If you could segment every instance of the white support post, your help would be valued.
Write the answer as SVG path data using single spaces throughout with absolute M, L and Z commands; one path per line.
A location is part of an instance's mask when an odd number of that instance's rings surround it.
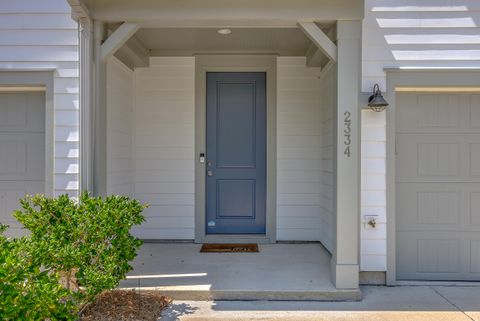
M 321 52 L 325 54 L 328 58 L 334 62 L 338 61 L 337 60 L 337 47 L 333 41 L 313 22 L 298 22 L 298 25 L 305 34 L 318 48 Z
M 124 23 L 114 31 L 105 41 L 101 46 L 101 60 L 106 61 L 110 57 L 114 55 L 116 51 L 122 47 L 138 30 L 140 27 L 140 25 L 135 23 Z
M 93 28 L 92 21 L 86 16 L 79 18 L 80 58 L 80 142 L 79 165 L 80 169 L 79 173 L 79 184 L 80 192 L 86 191 L 93 192 L 93 129 L 93 115 L 92 84 L 93 36 Z
M 102 59 L 101 52 L 103 42 L 106 36 L 106 30 L 104 22 L 100 21 L 94 21 L 94 55 L 95 59 L 94 90 L 94 104 L 95 108 L 94 117 L 94 135 L 93 139 L 94 143 L 93 180 L 93 195 L 100 196 L 106 195 L 107 190 L 107 186 L 106 172 L 107 168 L 106 164 L 107 150 L 106 152 L 107 144 L 106 130 L 107 124 L 106 99 L 106 61 Z
M 358 106 L 360 88 L 361 66 L 361 30 L 362 26 L 360 21 L 337 21 L 337 43 L 338 49 L 337 72 L 337 122 L 336 126 L 337 140 L 336 157 L 337 163 L 336 174 L 336 234 L 335 238 L 336 246 L 332 258 L 332 281 L 338 289 L 354 289 L 359 287 L 359 223 L 360 201 L 360 119 L 361 115 Z

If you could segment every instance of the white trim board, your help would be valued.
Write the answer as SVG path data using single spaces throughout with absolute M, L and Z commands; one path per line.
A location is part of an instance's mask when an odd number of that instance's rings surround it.
M 0 86 L 0 92 L 45 92 L 46 90 L 46 86 Z

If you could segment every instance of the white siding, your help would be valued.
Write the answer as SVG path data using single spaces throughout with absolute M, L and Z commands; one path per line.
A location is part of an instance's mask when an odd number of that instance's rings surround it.
M 320 241 L 332 254 L 334 250 L 336 233 L 335 228 L 336 210 L 335 206 L 336 196 L 336 172 L 335 158 L 336 152 L 336 137 L 335 133 L 336 115 L 336 68 L 333 67 L 322 74 L 320 91 L 321 95 L 321 141 L 320 139 L 321 155 L 320 167 L 321 173 L 321 186 Z
M 365 109 L 362 113 L 362 146 L 361 169 L 362 184 L 361 201 L 361 271 L 386 271 L 386 266 L 386 171 L 385 167 L 386 157 L 386 126 L 385 113 L 376 113 Z M 377 223 L 375 228 L 370 227 L 367 223 L 366 215 L 375 215 L 375 219 Z
M 141 201 L 151 205 L 146 211 L 147 222 L 135 232 L 147 239 L 194 239 L 194 58 L 152 58 L 150 67 L 136 69 L 134 76 L 135 87 L 133 156 L 134 160 L 134 196 Z M 333 210 L 321 218 L 322 206 L 322 173 L 320 152 L 322 139 L 320 104 L 320 88 L 319 69 L 305 67 L 305 58 L 278 58 L 278 101 L 277 108 L 278 174 L 277 234 L 279 240 L 322 240 L 321 231 L 326 230 L 324 237 L 326 244 L 331 244 L 331 231 Z M 326 87 L 324 92 L 328 93 L 331 87 Z M 333 171 L 333 164 L 327 165 Z
M 478 0 L 453 1 L 449 0 L 366 0 L 365 18 L 363 24 L 363 91 L 370 91 L 374 83 L 379 82 L 385 89 L 385 74 L 383 68 L 388 67 L 422 67 L 427 68 L 480 67 L 480 26 L 478 22 L 480 18 L 480 6 Z
M 370 92 L 375 83 L 379 83 L 381 88 L 385 89 L 386 76 L 383 68 L 397 67 L 406 68 L 480 68 L 480 2 L 476 0 L 466 0 L 459 2 L 448 0 L 366 0 L 365 17 L 363 24 L 363 72 L 362 91 Z M 369 214 L 378 215 L 377 219 L 379 223 L 375 229 L 362 224 L 361 231 L 361 270 L 366 271 L 386 271 L 386 239 L 385 176 L 385 113 L 380 114 L 364 111 L 362 129 L 362 197 L 361 222 L 365 221 L 364 216 Z
M 107 194 L 111 194 L 133 196 L 133 162 L 132 158 L 133 122 L 133 97 L 134 93 L 133 78 L 133 72 L 114 57 L 107 62 Z
M 305 67 L 305 57 L 278 57 L 277 63 L 277 162 L 277 239 L 282 240 L 301 240 L 316 241 L 320 240 L 320 216 L 322 201 L 320 159 L 321 124 L 320 111 L 320 90 L 319 69 Z
M 54 184 L 55 194 L 68 193 L 75 196 L 78 189 L 78 48 L 77 25 L 71 18 L 69 4 L 64 0 L 16 0 L 14 1 L 0 1 L 0 70 L 41 70 L 50 69 L 55 70 L 54 75 L 55 140 L 55 177 Z
M 138 68 L 135 72 L 134 148 L 134 194 L 136 198 L 151 206 L 145 211 L 146 223 L 135 232 L 147 239 L 194 239 L 194 71 L 195 61 L 193 57 L 188 58 L 151 58 L 150 68 Z

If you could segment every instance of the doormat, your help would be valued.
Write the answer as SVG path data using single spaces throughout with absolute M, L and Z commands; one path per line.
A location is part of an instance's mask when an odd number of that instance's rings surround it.
M 259 248 L 257 244 L 203 244 L 201 248 L 200 252 L 209 253 L 246 253 L 246 252 L 250 253 L 254 253 L 259 252 Z

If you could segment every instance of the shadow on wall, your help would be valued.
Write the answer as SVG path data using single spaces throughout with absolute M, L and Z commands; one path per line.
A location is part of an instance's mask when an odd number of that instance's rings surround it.
M 363 89 L 369 88 L 379 81 L 381 88 L 385 88 L 384 80 L 380 81 L 384 76 L 383 67 L 398 67 L 407 69 L 416 68 L 480 68 L 480 2 L 475 0 L 451 1 L 418 1 L 412 6 L 412 1 L 404 0 L 366 0 L 365 19 L 363 25 L 363 58 L 364 80 Z

